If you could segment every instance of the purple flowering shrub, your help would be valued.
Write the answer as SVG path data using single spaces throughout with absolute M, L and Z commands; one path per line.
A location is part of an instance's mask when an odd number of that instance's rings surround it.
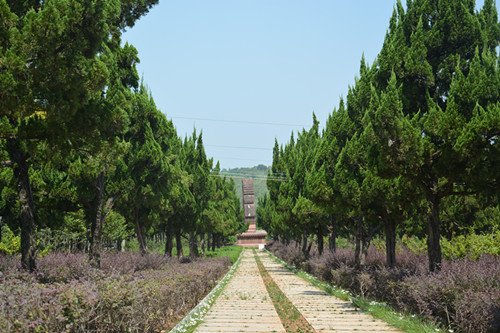
M 354 293 L 386 302 L 403 311 L 419 314 L 436 321 L 458 332 L 500 332 L 500 258 L 490 255 L 484 255 L 475 261 L 470 258 L 455 260 L 444 260 L 441 272 L 428 274 L 428 260 L 425 254 L 417 254 L 402 245 L 397 251 L 397 268 L 386 268 L 385 252 L 370 246 L 364 265 L 360 270 L 354 267 L 354 250 L 350 248 L 342 248 L 333 253 L 325 251 L 321 256 L 313 250 L 308 258 L 301 253 L 301 249 L 293 243 L 287 246 L 275 241 L 266 247 L 283 260 L 303 269 L 322 280 L 349 290 Z
M 277 242 L 272 242 L 265 247 L 272 252 L 277 256 L 289 264 L 299 267 L 307 261 L 305 256 L 298 245 L 293 241 L 292 241 L 290 245 L 283 245 Z
M 55 252 L 39 259 L 37 263 L 37 269 L 35 273 L 39 282 L 44 283 L 67 282 L 74 279 L 79 279 L 97 273 L 95 269 L 90 265 L 87 259 L 87 255 L 84 253 L 72 253 Z
M 39 260 L 37 272 L 30 274 L 22 271 L 16 263 L 19 259 L 0 255 L 0 332 L 156 332 L 170 329 L 212 289 L 227 270 L 231 264 L 228 258 L 212 258 L 196 260 L 189 263 L 181 263 L 177 259 L 156 255 L 143 256 L 131 253 L 103 254 L 101 270 L 89 267 L 84 254 L 67 254 L 53 253 Z
M 475 261 L 467 258 L 453 261 L 444 261 L 441 272 L 432 274 L 410 276 L 402 282 L 402 292 L 407 301 L 401 304 L 405 308 L 452 326 L 463 332 L 498 332 L 500 328 L 500 260 L 490 255 L 484 255 Z

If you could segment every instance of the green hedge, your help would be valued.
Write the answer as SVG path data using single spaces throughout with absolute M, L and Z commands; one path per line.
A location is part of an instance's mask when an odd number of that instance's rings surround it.
M 500 256 L 500 230 L 493 233 L 479 235 L 477 234 L 461 235 L 453 237 L 450 241 L 443 237 L 441 239 L 441 245 L 443 258 L 448 260 L 461 259 L 468 257 L 474 260 L 478 259 L 484 254 L 489 254 L 495 256 Z M 427 250 L 426 239 L 419 239 L 415 237 L 408 237 L 404 236 L 401 240 L 402 245 L 406 246 L 412 253 L 419 254 L 424 254 Z M 385 249 L 385 245 L 381 244 L 380 245 Z M 376 247 L 380 250 L 379 246 Z

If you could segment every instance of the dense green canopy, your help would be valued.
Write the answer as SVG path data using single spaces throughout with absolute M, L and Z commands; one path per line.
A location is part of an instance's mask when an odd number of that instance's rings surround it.
M 500 76 L 498 50 L 500 43 L 500 27 L 496 8 L 492 0 L 486 0 L 482 9 L 476 12 L 474 0 L 408 0 L 406 10 L 398 0 L 381 52 L 372 66 L 361 61 L 360 75 L 349 89 L 347 97 L 331 115 L 321 136 L 309 136 L 315 132 L 316 120 L 308 136 L 304 132 L 284 146 L 275 145 L 272 171 L 288 174 L 283 184 L 269 183 L 270 197 L 265 199 L 260 212 L 273 235 L 296 240 L 302 234 L 317 234 L 318 247 L 322 252 L 323 230 L 330 231 L 331 250 L 335 249 L 335 237 L 340 227 L 345 235 L 353 235 L 356 242 L 356 260 L 359 265 L 372 237 L 380 231 L 385 230 L 388 266 L 395 265 L 395 233 L 421 236 L 425 225 L 430 271 L 440 269 L 442 256 L 440 245 L 443 209 L 468 225 L 446 225 L 447 236 L 473 230 L 485 231 L 484 225 L 477 227 L 474 218 L 462 219 L 460 210 L 452 209 L 463 196 L 469 198 L 470 210 L 475 214 L 498 206 L 500 157 Z M 489 220 L 488 230 L 498 228 L 498 221 Z
M 242 224 L 241 209 L 235 197 L 234 183 L 209 177 L 212 163 L 205 155 L 201 134 L 183 142 L 177 135 L 173 124 L 156 107 L 147 89 L 140 83 L 135 65 L 139 62 L 136 49 L 131 45 L 121 43 L 121 32 L 135 24 L 159 0 L 72 0 L 16 1 L 0 0 L 0 167 L 1 200 L 0 215 L 11 230 L 21 230 L 22 266 L 30 271 L 36 268 L 37 234 L 48 228 L 52 234 L 67 234 L 78 247 L 87 249 L 92 263 L 99 267 L 103 238 L 119 243 L 133 232 L 137 235 L 141 251 L 147 252 L 146 236 L 165 233 L 170 241 L 175 233 L 180 244 L 180 234 L 190 232 L 195 243 L 198 236 L 207 234 L 218 239 L 236 234 Z M 172 252 L 167 243 L 167 255 Z

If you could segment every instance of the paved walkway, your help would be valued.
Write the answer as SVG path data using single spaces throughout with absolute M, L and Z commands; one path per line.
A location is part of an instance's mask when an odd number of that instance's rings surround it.
M 259 251 L 258 255 L 260 259 L 273 279 L 282 291 L 317 332 L 354 332 L 358 333 L 363 332 L 400 332 L 400 330 L 396 329 L 367 313 L 360 310 L 351 303 L 332 296 L 308 282 L 298 277 L 273 259 L 266 253 Z
M 271 300 L 259 272 L 252 250 L 245 249 L 237 271 L 232 278 L 205 317 L 204 321 L 198 326 L 195 332 L 285 332 L 283 326 Z M 261 251 L 255 251 L 271 276 L 283 292 L 317 332 L 357 332 L 398 332 L 398 330 L 364 312 L 360 311 L 350 303 L 339 299 L 330 295 L 297 276 L 276 262 L 267 254 Z
M 240 263 L 234 275 L 224 289 L 208 312 L 202 324 L 201 323 L 194 332 L 285 332 L 280 319 L 268 294 L 264 283 L 259 272 L 255 259 L 251 250 L 245 249 L 242 256 Z

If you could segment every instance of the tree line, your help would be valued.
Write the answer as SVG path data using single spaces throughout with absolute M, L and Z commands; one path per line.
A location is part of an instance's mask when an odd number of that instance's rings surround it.
M 405 234 L 426 237 L 430 271 L 440 270 L 442 258 L 440 238 L 467 233 L 490 232 L 499 228 L 500 116 L 500 75 L 498 49 L 500 42 L 500 29 L 497 10 L 492 0 L 486 0 L 481 10 L 476 11 L 474 0 L 407 0 L 407 9 L 398 1 L 393 12 L 381 51 L 371 66 L 362 58 L 359 75 L 337 107 L 328 117 L 324 130 L 319 131 L 319 123 L 314 115 L 312 128 L 292 135 L 288 143 L 281 145 L 276 141 L 273 152 L 272 175 L 286 174 L 282 182 L 268 181 L 269 195 L 261 200 L 258 212 L 258 223 L 272 234 L 286 242 L 297 239 L 307 254 L 311 247 L 310 236 L 315 234 L 319 253 L 323 252 L 324 237 L 329 236 L 329 249 L 335 252 L 335 241 L 339 234 L 355 239 L 355 263 L 362 265 L 371 240 L 377 234 L 385 235 L 387 266 L 396 266 L 396 238 Z
M 54 234 L 84 233 L 86 238 L 76 246 L 87 249 L 92 264 L 99 266 L 104 231 L 113 236 L 118 243 L 133 231 L 137 237 L 141 253 L 147 252 L 146 235 L 161 233 L 166 235 L 165 254 L 172 255 L 173 239 L 177 240 L 177 254 L 182 253 L 181 237 L 189 237 L 190 256 L 198 256 L 198 241 L 218 244 L 226 237 L 241 230 L 243 218 L 239 201 L 235 193 L 233 181 L 227 181 L 210 170 L 221 168 L 205 155 L 202 134 L 194 131 L 192 135 L 183 139 L 178 137 L 174 125 L 156 106 L 148 90 L 140 80 L 136 68 L 139 59 L 137 50 L 131 45 L 122 43 L 121 34 L 154 6 L 159 0 L 48 0 L 11 1 L 0 0 L 0 172 L 1 195 L 0 202 L 1 223 L 13 230 L 21 230 L 21 265 L 32 272 L 36 267 L 37 247 L 41 245 L 37 235 L 48 230 Z

